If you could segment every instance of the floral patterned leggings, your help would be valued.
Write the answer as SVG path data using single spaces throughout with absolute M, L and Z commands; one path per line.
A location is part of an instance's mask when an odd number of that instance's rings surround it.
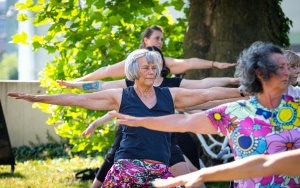
M 147 160 L 127 159 L 121 159 L 114 163 L 114 164 L 109 171 L 102 185 L 102 188 L 144 188 L 153 187 L 150 182 L 157 178 L 166 179 L 169 177 L 173 177 L 173 175 L 169 172 L 168 168 L 165 164 L 148 162 Z

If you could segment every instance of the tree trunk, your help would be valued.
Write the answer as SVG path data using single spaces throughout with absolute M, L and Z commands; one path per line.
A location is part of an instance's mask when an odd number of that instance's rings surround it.
M 279 45 L 284 46 L 288 43 L 284 37 L 286 30 L 290 30 L 286 26 L 282 19 L 285 19 L 280 6 L 280 1 L 268 0 L 241 0 L 237 1 L 227 0 L 190 0 L 189 25 L 185 35 L 184 46 L 184 57 L 186 58 L 195 57 L 222 62 L 235 62 L 240 52 L 244 49 L 250 46 L 253 42 L 258 41 L 272 42 Z M 213 68 L 215 69 L 203 70 L 196 70 L 188 71 L 184 77 L 190 79 L 201 79 L 207 77 L 214 77 L 233 76 L 235 68 L 220 70 Z

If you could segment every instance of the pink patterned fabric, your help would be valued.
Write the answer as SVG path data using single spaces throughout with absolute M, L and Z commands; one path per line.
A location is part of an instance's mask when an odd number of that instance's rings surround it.
M 283 95 L 280 105 L 275 109 L 271 110 L 264 107 L 257 101 L 256 96 L 247 101 L 239 101 L 223 105 L 206 111 L 206 114 L 219 134 L 227 136 L 234 153 L 235 161 L 252 155 L 265 154 L 272 154 L 300 148 L 300 104 L 287 95 Z M 235 187 L 240 188 L 280 188 L 285 187 L 296 188 L 300 188 L 300 177 L 298 176 L 294 177 L 281 175 L 274 175 L 274 176 L 255 178 L 235 181 Z
M 145 188 L 152 187 L 151 182 L 152 181 L 157 178 L 167 179 L 169 177 L 174 177 L 169 171 L 167 166 L 161 163 L 150 163 L 144 160 L 130 159 L 121 159 L 114 163 L 114 164 L 109 171 L 103 183 L 102 187 L 105 188 Z

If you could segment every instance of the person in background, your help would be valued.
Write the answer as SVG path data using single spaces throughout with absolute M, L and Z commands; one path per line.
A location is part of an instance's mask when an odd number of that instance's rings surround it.
M 134 85 L 127 88 L 110 89 L 92 93 L 82 94 L 37 95 L 9 92 L 8 96 L 28 101 L 67 106 L 77 106 L 93 110 L 115 110 L 128 115 L 133 115 L 141 117 L 150 116 L 160 116 L 174 113 L 174 108 L 180 108 L 194 105 L 212 100 L 226 98 L 236 97 L 240 95 L 239 88 L 227 88 L 217 87 L 206 89 L 192 89 L 157 87 L 153 86 L 155 80 L 160 73 L 160 68 L 162 65 L 161 55 L 157 52 L 141 49 L 133 51 L 126 59 L 125 68 L 126 77 L 130 80 L 134 81 Z M 165 178 L 173 176 L 168 169 L 171 153 L 170 149 L 171 143 L 171 134 L 143 128 L 132 128 L 122 124 L 122 139 L 118 150 L 115 155 L 115 163 L 109 171 L 103 183 L 102 187 L 136 187 L 151 186 L 151 181 L 157 178 Z
M 225 69 L 236 66 L 236 63 L 229 63 L 219 62 L 211 60 L 206 60 L 197 58 L 183 59 L 178 59 L 169 57 L 165 57 L 165 63 L 166 61 L 165 69 L 161 70 L 164 72 L 165 71 L 174 75 L 181 74 L 189 70 L 196 69 L 210 69 L 212 68 Z M 89 81 L 100 80 L 111 77 L 115 78 L 120 77 L 125 77 L 124 68 L 125 62 L 124 60 L 110 66 L 105 67 L 101 67 L 95 71 L 84 76 L 79 78 L 75 79 L 75 81 Z M 142 40 L 140 48 L 146 48 L 151 46 L 155 46 L 161 50 L 163 45 L 163 27 L 155 25 L 145 29 L 142 36 Z
M 241 78 L 241 85 L 252 97 L 247 100 L 242 100 L 221 105 L 202 112 L 191 114 L 179 114 L 156 117 L 137 117 L 126 115 L 113 111 L 108 113 L 118 118 L 117 123 L 135 127 L 143 127 L 158 131 L 173 132 L 184 132 L 191 131 L 195 133 L 206 134 L 218 134 L 227 136 L 229 139 L 229 143 L 233 151 L 235 160 L 239 160 L 254 155 L 269 154 L 273 154 L 300 148 L 299 119 L 300 119 L 299 104 L 291 96 L 283 94 L 288 86 L 290 73 L 288 66 L 288 62 L 281 48 L 270 43 L 259 42 L 255 42 L 247 49 L 242 52 L 239 56 L 237 70 Z M 298 176 L 294 177 L 281 175 L 271 175 L 273 176 L 259 177 L 240 180 L 235 180 L 234 186 L 247 188 L 252 187 L 299 187 L 300 177 Z
M 291 73 L 291 75 L 289 81 L 289 86 L 287 87 L 286 94 L 290 95 L 291 96 L 296 100 L 298 101 L 300 98 L 300 88 L 299 86 L 295 86 L 293 85 L 297 85 L 297 81 L 300 71 L 300 57 L 294 52 L 290 50 L 286 50 L 285 49 L 284 54 L 288 61 L 289 69 Z
M 198 171 L 183 175 L 173 178 L 171 177 L 167 179 L 157 179 L 153 182 L 153 186 L 158 188 L 171 187 L 183 185 L 187 188 L 197 187 L 205 182 L 230 181 L 236 179 L 245 179 L 259 177 L 282 174 L 286 176 L 293 177 L 300 176 L 300 165 L 299 161 L 300 155 L 300 149 L 292 150 L 269 155 L 258 155 L 250 156 L 246 158 L 236 161 L 231 162 L 224 164 L 211 167 L 203 168 Z

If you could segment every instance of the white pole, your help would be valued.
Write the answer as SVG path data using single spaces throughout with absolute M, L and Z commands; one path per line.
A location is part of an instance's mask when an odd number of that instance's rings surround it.
M 37 79 L 37 75 L 35 75 L 35 66 L 34 68 L 35 63 L 35 59 L 33 50 L 31 45 L 19 45 L 18 50 L 18 74 L 19 80 L 25 81 L 31 80 L 35 80 Z M 28 39 L 31 39 L 34 34 L 34 28 L 32 23 L 30 19 L 26 21 L 18 23 L 18 33 L 20 33 L 24 32 L 28 34 Z M 22 13 L 26 13 L 31 19 L 32 17 L 30 13 L 31 12 L 26 11 L 22 11 Z M 25 2 L 25 0 L 19 0 L 19 2 Z

